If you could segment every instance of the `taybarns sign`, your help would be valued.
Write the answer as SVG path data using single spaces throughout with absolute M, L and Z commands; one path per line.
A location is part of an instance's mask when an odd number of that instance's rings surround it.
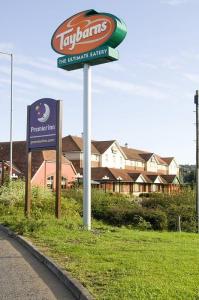
M 49 149 L 56 148 L 57 128 L 57 101 L 53 99 L 48 98 L 44 98 L 34 102 L 33 104 L 28 107 L 28 122 L 27 135 L 27 139 L 29 150 L 44 149 Z
M 68 70 L 76 69 L 82 67 L 84 63 L 89 61 L 93 65 L 102 63 L 118 59 L 118 52 L 114 49 L 122 42 L 126 35 L 127 30 L 123 21 L 112 14 L 104 13 L 99 13 L 94 10 L 88 10 L 79 13 L 71 17 L 62 23 L 57 29 L 53 35 L 51 42 L 53 49 L 57 52 L 66 56 L 58 59 L 58 67 L 64 68 Z M 76 66 L 72 67 L 75 63 Z

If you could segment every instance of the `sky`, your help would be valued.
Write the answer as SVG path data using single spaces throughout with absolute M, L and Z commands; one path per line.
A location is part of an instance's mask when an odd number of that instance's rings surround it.
M 51 49 L 51 38 L 54 32 L 61 23 L 71 16 L 83 10 L 94 9 L 99 12 L 111 13 L 120 18 L 127 24 L 127 35 L 125 39 L 118 47 L 120 57 L 118 61 L 92 67 L 92 139 L 99 140 L 117 140 L 122 147 L 127 142 L 129 147 L 149 151 L 166 157 L 174 155 L 179 164 L 195 164 L 195 115 L 194 98 L 195 90 L 199 89 L 199 20 L 198 16 L 199 0 L 125 0 L 121 1 L 109 0 L 94 1 L 86 0 L 67 1 L 37 0 L 32 1 L 22 0 L 7 0 L 1 2 L 0 17 L 0 51 L 12 52 L 14 57 L 13 72 L 13 140 L 26 140 L 26 122 L 27 106 L 41 98 L 63 99 L 63 137 L 69 134 L 80 136 L 83 130 L 83 69 L 68 72 L 57 68 L 57 58 L 61 56 Z M 10 56 L 0 55 L 0 141 L 9 141 L 10 105 Z

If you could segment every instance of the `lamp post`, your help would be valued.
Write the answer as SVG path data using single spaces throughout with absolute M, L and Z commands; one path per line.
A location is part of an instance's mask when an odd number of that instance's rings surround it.
M 117 180 L 119 183 L 119 194 L 120 192 L 120 184 L 122 179 L 123 178 L 119 176 L 118 178 L 117 176 Z
M 12 179 L 12 171 L 13 159 L 12 140 L 13 118 L 13 55 L 12 53 L 2 52 L 0 50 L 0 54 L 10 56 L 10 80 L 11 84 L 10 89 L 10 174 L 9 172 L 10 182 Z
M 197 89 L 194 98 L 194 102 L 196 106 L 196 228 L 198 234 L 199 232 L 199 112 L 198 108 L 199 102 L 199 93 Z
M 105 176 L 102 177 L 103 182 L 104 180 L 105 186 L 105 194 L 106 192 L 106 184 L 109 179 L 109 177 L 105 175 Z

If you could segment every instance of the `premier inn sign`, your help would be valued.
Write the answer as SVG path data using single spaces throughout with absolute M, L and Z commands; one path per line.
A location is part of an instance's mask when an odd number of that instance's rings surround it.
M 71 17 L 65 21 L 58 27 L 53 35 L 51 42 L 52 48 L 57 52 L 66 56 L 58 58 L 58 67 L 68 70 L 72 70 L 82 68 L 84 63 L 88 63 L 91 65 L 95 65 L 119 59 L 118 51 L 114 49 L 122 42 L 126 35 L 127 30 L 123 21 L 115 16 L 107 13 L 99 13 L 94 10 L 88 10 L 79 13 Z

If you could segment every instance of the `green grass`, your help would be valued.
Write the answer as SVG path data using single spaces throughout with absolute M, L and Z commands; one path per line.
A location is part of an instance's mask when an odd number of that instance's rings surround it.
M 92 232 L 85 231 L 80 227 L 81 222 L 76 226 L 71 222 L 66 217 L 58 221 L 52 216 L 46 214 L 42 220 L 34 220 L 26 221 L 18 211 L 17 221 L 13 216 L 1 217 L 3 223 L 7 223 L 13 229 L 20 232 L 24 231 L 24 235 L 33 242 L 40 249 L 47 255 L 51 257 L 61 266 L 82 282 L 97 299 L 162 299 L 199 299 L 199 290 L 198 286 L 199 278 L 199 240 L 196 234 L 181 233 L 153 232 L 141 232 L 130 229 L 109 227 L 94 221 Z
M 199 299 L 199 235 L 192 233 L 175 233 L 147 231 L 138 231 L 126 228 L 111 227 L 100 222 L 93 220 L 92 225 L 92 232 L 84 231 L 82 225 L 82 219 L 79 214 L 81 209 L 77 203 L 72 199 L 63 199 L 62 218 L 59 220 L 54 219 L 51 200 L 49 201 L 52 207 L 40 201 L 33 203 L 33 216 L 29 221 L 23 217 L 23 208 L 20 202 L 10 205 L 6 202 L 0 202 L 0 223 L 3 223 L 33 242 L 42 252 L 49 256 L 63 268 L 68 271 L 82 283 L 93 295 L 97 299 L 133 299 L 148 300 L 152 299 L 169 300 L 169 299 L 184 300 Z M 43 196 L 39 192 L 39 199 Z

